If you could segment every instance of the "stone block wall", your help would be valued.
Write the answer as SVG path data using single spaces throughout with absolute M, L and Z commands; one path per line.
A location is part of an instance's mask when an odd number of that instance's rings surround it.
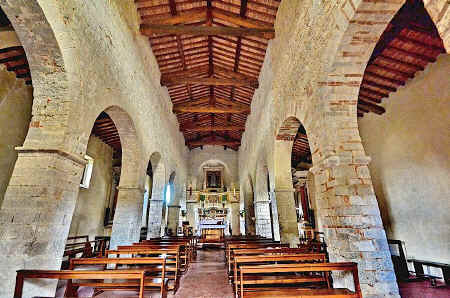
M 17 154 L 15 147 L 22 145 L 26 136 L 31 118 L 31 111 L 33 98 L 32 95 L 32 87 L 25 85 L 24 79 L 16 79 L 14 72 L 8 72 L 3 64 L 0 67 L 0 155 L 0 206 L 1 207 L 6 189 L 13 171 L 15 162 L 17 158 Z
M 92 135 L 89 140 L 86 154 L 94 159 L 93 169 L 89 187 L 88 189 L 80 188 L 77 202 L 74 214 L 72 220 L 69 235 L 72 236 L 89 235 L 90 240 L 94 240 L 96 236 L 104 236 L 104 221 L 105 209 L 108 205 L 111 194 L 111 190 L 113 175 L 112 165 L 113 149 L 108 145 L 104 143 L 97 137 Z

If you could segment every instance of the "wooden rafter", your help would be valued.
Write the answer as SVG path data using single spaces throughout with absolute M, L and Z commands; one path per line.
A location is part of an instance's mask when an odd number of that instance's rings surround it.
M 161 85 L 166 86 L 184 84 L 196 84 L 218 86 L 250 86 L 254 88 L 258 88 L 258 81 L 255 81 L 231 78 L 218 78 L 210 77 L 206 78 L 190 77 L 162 77 L 161 81 Z
M 141 24 L 140 28 L 141 34 L 148 36 L 152 36 L 156 34 L 188 34 L 198 36 L 210 36 L 214 35 L 237 36 L 256 36 L 268 39 L 273 39 L 275 35 L 275 32 L 273 28 L 258 29 L 254 28 L 243 28 L 225 27 L 201 26 L 179 25 L 171 25 L 149 24 Z
M 182 131 L 200 132 L 219 131 L 236 131 L 245 130 L 245 126 L 241 125 L 240 126 L 236 125 L 222 126 L 217 125 L 215 126 L 185 126 L 181 127 Z

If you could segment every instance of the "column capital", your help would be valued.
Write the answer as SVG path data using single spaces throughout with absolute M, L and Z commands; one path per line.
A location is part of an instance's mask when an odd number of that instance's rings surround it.
M 30 154 L 34 153 L 55 154 L 68 159 L 78 164 L 83 166 L 87 164 L 88 162 L 80 155 L 74 154 L 58 148 L 43 148 L 21 147 L 15 147 L 15 149 L 18 153 L 23 154 L 30 153 Z
M 257 200 L 259 201 L 254 201 L 254 204 L 259 204 L 264 203 L 269 204 L 270 202 L 270 200 Z
M 342 162 L 340 156 L 336 154 L 332 155 L 330 155 L 327 157 L 318 162 L 312 167 L 308 170 L 314 174 L 316 174 L 322 170 L 329 168 L 333 168 L 338 166 L 342 164 L 347 164 L 359 166 L 368 165 L 371 161 L 371 157 L 367 155 L 355 156 L 353 157 L 351 161 L 346 162 Z
M 270 192 L 275 194 L 278 193 L 291 193 L 295 192 L 295 190 L 292 186 L 292 188 L 287 187 L 285 188 L 277 188 L 272 192 Z
M 117 188 L 117 190 L 122 191 L 139 191 L 143 193 L 145 192 L 145 188 L 144 188 L 140 186 L 120 186 L 120 184 Z

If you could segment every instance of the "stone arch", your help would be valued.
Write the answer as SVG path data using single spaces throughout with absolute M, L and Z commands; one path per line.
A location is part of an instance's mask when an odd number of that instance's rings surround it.
M 212 158 L 207 160 L 203 161 L 196 170 L 196 176 L 195 176 L 198 180 L 198 177 L 203 177 L 203 168 L 208 165 L 212 166 L 217 165 L 223 166 L 224 168 L 224 174 L 223 181 L 225 185 L 231 185 L 232 180 L 231 173 L 230 169 L 227 163 L 221 160 Z M 197 181 L 196 185 L 198 189 L 202 189 L 203 185 L 199 185 L 200 181 Z
M 139 241 L 142 218 L 142 199 L 144 192 L 145 174 L 146 168 L 143 167 L 141 148 L 133 121 L 127 112 L 118 106 L 110 106 L 103 111 L 113 120 L 119 135 L 122 149 L 121 174 L 118 189 L 118 195 L 111 236 L 111 247 L 114 248 L 120 245 L 126 245 L 134 242 Z
M 357 5 L 347 0 L 334 15 L 336 25 L 328 35 L 333 37 L 322 60 L 327 62 L 317 82 L 317 98 L 315 103 L 320 109 L 311 131 L 316 135 L 311 143 L 312 147 L 314 165 L 311 170 L 314 175 L 314 183 L 317 189 L 316 198 L 320 219 L 327 243 L 330 261 L 353 261 L 359 263 L 359 273 L 363 295 L 399 297 L 398 290 L 384 230 L 372 184 L 368 166 L 370 159 L 365 153 L 358 130 L 357 113 L 358 95 L 366 66 L 375 47 L 386 27 L 405 1 L 385 3 L 361 1 Z M 436 24 L 448 52 L 449 44 L 448 16 L 450 11 L 446 0 L 424 1 L 426 8 Z M 374 271 L 370 265 L 375 259 L 362 253 L 368 249 L 382 257 L 376 261 L 382 265 Z M 351 284 L 350 278 L 335 278 L 336 286 L 346 286 Z M 370 244 L 370 248 L 353 245 L 353 239 L 358 239 L 361 243 Z M 376 277 L 382 275 L 386 278 L 380 280 Z M 353 222 L 348 221 L 349 216 L 353 218 Z M 350 226 L 353 231 L 349 233 Z
M 294 116 L 289 116 L 283 121 L 276 134 L 274 150 L 274 169 L 275 185 L 274 196 L 277 203 L 277 207 L 279 223 L 280 238 L 282 242 L 294 245 L 299 244 L 299 233 L 298 229 L 296 208 L 295 204 L 293 183 L 292 181 L 291 162 L 293 145 L 301 124 L 301 122 Z
M 19 227 L 25 231 L 47 231 L 42 235 L 21 239 L 2 240 L 3 244 L 12 247 L 21 247 L 21 253 L 6 253 L 0 264 L 2 271 L 0 296 L 8 297 L 13 296 L 15 269 L 60 269 L 64 248 L 79 189 L 79 184 L 85 162 L 81 157 L 82 152 L 74 148 L 79 148 L 80 138 L 78 134 L 68 138 L 68 132 L 71 128 L 68 120 L 74 101 L 79 98 L 74 91 L 66 60 L 57 34 L 51 21 L 55 15 L 50 16 L 47 9 L 53 4 L 35 0 L 21 0 L 15 1 L 1 0 L 0 5 L 10 21 L 25 51 L 33 82 L 33 95 L 32 116 L 27 135 L 22 147 L 17 148 L 18 156 L 5 196 L 0 217 L 1 221 L 9 224 L 3 224 L 2 228 L 5 233 L 14 233 Z M 54 296 L 56 285 L 54 281 L 42 282 L 25 282 L 24 296 Z M 42 219 L 38 221 L 18 223 L 12 220 L 22 218 L 25 213 Z M 34 205 L 27 203 L 31 197 L 33 202 L 45 202 L 45 204 Z M 33 172 L 33 180 L 29 179 L 29 172 Z M 52 251 L 41 248 L 53 246 Z M 34 262 L 28 262 L 32 257 Z
M 65 59 L 62 51 L 61 40 L 57 39 L 52 22 L 56 18 L 60 18 L 46 4 L 36 0 L 25 0 L 11 1 L 1 0 L 0 5 L 9 19 L 20 41 L 24 48 L 33 81 L 33 101 L 32 118 L 27 136 L 23 148 L 37 148 L 56 149 L 80 154 L 77 150 L 80 141 L 79 137 L 69 137 L 69 130 L 71 126 L 67 124 L 74 100 L 79 97 L 74 95 L 75 89 L 71 87 L 71 76 L 68 69 L 70 66 Z
M 150 157 L 150 161 L 152 166 L 153 174 L 153 187 L 149 210 L 148 222 L 147 239 L 153 238 L 160 237 L 161 233 L 161 227 L 163 215 L 164 202 L 164 198 L 166 183 L 166 166 L 162 157 L 159 152 L 153 152 Z

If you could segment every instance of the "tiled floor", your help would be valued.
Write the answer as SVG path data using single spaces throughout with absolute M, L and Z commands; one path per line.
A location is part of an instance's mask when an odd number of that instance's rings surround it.
M 189 270 L 182 278 L 180 282 L 180 287 L 174 296 L 170 291 L 167 298 L 230 298 L 234 296 L 232 288 L 228 282 L 224 260 L 223 250 L 208 248 L 198 250 L 197 260 L 190 264 Z M 450 287 L 440 288 L 435 288 L 431 286 L 429 281 L 419 282 L 399 283 L 401 298 L 450 298 Z M 103 298 L 112 297 L 136 297 L 136 292 L 107 292 L 95 297 Z M 93 290 L 89 288 L 83 288 L 79 290 L 79 297 L 92 297 Z M 155 291 L 146 291 L 145 297 L 160 297 L 159 293 Z M 57 297 L 63 297 L 64 289 L 64 283 L 61 282 L 57 293 Z
M 400 293 L 402 298 L 450 298 L 450 286 L 434 287 L 431 286 L 429 281 L 423 281 L 421 282 L 403 282 L 399 283 Z
M 226 270 L 224 262 L 224 253 L 223 249 L 204 248 L 198 251 L 197 258 L 190 266 L 189 270 L 182 278 L 180 282 L 180 287 L 174 296 L 170 291 L 167 298 L 230 298 L 234 297 L 232 288 L 228 282 Z M 110 297 L 136 297 L 136 292 L 128 292 L 123 291 L 119 292 L 106 292 L 95 297 L 103 298 Z M 79 297 L 91 297 L 93 292 L 92 288 L 82 288 L 78 290 Z M 60 283 L 58 288 L 57 297 L 63 297 L 65 283 Z M 155 291 L 145 291 L 145 297 L 160 297 L 159 293 Z

